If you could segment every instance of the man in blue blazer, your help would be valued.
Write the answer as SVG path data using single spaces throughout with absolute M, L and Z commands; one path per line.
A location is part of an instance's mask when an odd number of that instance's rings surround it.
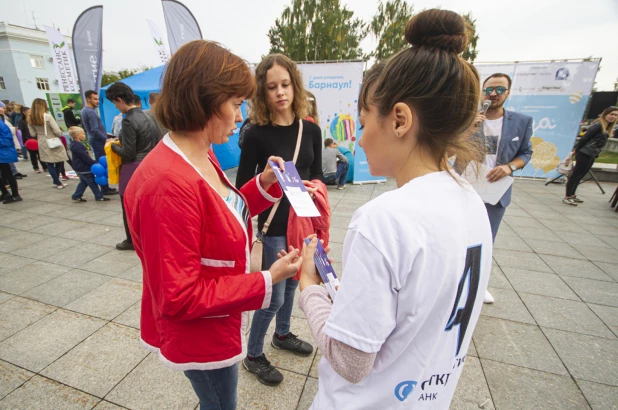
M 533 129 L 533 121 L 532 117 L 515 112 L 505 110 L 503 106 L 509 95 L 512 82 L 508 74 L 496 73 L 488 77 L 483 84 L 483 101 L 492 101 L 485 116 L 480 115 L 480 119 L 484 121 L 477 132 L 477 137 L 484 138 L 485 148 L 484 164 L 492 169 L 487 176 L 488 182 L 495 182 L 505 177 L 513 174 L 516 170 L 521 169 L 530 161 L 532 154 L 531 140 Z M 485 204 L 490 222 L 494 242 L 507 206 L 511 203 L 512 187 L 510 187 L 496 205 Z M 484 303 L 493 303 L 493 298 L 487 291 Z

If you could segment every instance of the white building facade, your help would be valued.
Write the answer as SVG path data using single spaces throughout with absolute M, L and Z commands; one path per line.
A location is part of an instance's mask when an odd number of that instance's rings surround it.
M 61 93 L 62 89 L 59 83 L 56 70 L 54 66 L 46 31 L 13 25 L 6 22 L 0 22 L 0 100 L 14 101 L 22 105 L 30 106 L 35 98 L 46 99 L 46 93 Z M 71 46 L 71 40 L 69 36 L 64 36 L 65 40 Z

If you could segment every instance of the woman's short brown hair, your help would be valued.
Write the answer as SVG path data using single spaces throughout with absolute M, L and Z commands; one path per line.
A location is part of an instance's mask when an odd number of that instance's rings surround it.
M 255 93 L 255 83 L 250 69 L 246 61 L 235 55 L 218 43 L 204 40 L 196 40 L 183 45 L 172 57 L 164 72 L 161 94 L 156 107 L 156 116 L 165 128 L 180 132 L 192 132 L 202 130 L 213 116 L 220 114 L 220 108 L 225 101 L 235 97 L 249 98 Z
M 266 77 L 267 71 L 277 64 L 288 71 L 294 91 L 294 99 L 292 105 L 292 109 L 294 114 L 297 119 L 302 119 L 307 116 L 308 108 L 308 103 L 306 93 L 303 84 L 301 74 L 297 67 L 295 62 L 288 57 L 282 54 L 270 54 L 263 59 L 257 67 L 255 75 L 256 79 L 257 89 L 255 96 L 251 100 L 251 122 L 260 125 L 266 125 L 274 122 L 274 113 L 269 104 L 266 93 L 267 86 Z

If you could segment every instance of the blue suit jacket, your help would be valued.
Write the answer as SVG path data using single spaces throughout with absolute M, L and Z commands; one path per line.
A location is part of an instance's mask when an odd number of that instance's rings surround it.
M 532 117 L 519 113 L 505 110 L 500 142 L 497 153 L 497 165 L 505 165 L 517 158 L 523 159 L 526 164 L 530 161 L 533 152 L 530 140 L 533 132 L 533 121 Z M 499 202 L 503 207 L 507 207 L 511 203 L 512 191 L 512 187 L 510 187 Z

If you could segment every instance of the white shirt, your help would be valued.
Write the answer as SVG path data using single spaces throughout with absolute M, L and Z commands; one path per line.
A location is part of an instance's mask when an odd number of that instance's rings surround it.
M 504 117 L 493 120 L 485 120 L 483 123 L 484 128 L 486 153 L 485 157 L 484 164 L 493 169 L 496 165 L 497 157 L 497 153 L 501 138 L 501 135 Z
M 342 280 L 329 317 L 323 331 L 329 336 L 364 352 L 377 354 L 371 374 L 358 384 L 352 384 L 338 375 L 324 358 L 319 363 L 319 389 L 311 409 L 448 409 L 463 367 L 469 344 L 481 310 L 491 268 L 492 252 L 492 237 L 486 210 L 482 201 L 466 181 L 454 178 L 447 172 L 436 172 L 413 180 L 399 189 L 384 194 L 361 207 L 354 215 L 344 242 Z M 473 268 L 465 269 L 466 263 Z M 458 297 L 458 286 L 462 291 Z

